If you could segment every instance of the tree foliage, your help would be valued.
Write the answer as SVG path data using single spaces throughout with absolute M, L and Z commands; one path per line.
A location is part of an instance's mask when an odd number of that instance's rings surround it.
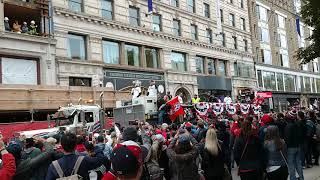
M 298 60 L 302 62 L 304 64 L 310 62 L 319 57 L 320 57 L 320 4 L 319 0 L 304 0 L 303 3 L 304 4 L 302 7 L 301 12 L 301 16 L 303 21 L 306 25 L 314 28 L 313 33 L 312 35 L 307 38 L 307 40 L 311 41 L 311 43 L 308 47 L 299 49 L 297 55 Z

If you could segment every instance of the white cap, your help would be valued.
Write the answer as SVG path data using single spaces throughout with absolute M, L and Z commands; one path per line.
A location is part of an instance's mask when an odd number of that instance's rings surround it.
M 28 24 L 25 22 L 23 22 L 23 24 Z
M 4 17 L 4 20 L 7 21 L 10 19 L 8 17 Z
M 35 21 L 33 20 L 32 19 L 31 24 L 35 24 Z

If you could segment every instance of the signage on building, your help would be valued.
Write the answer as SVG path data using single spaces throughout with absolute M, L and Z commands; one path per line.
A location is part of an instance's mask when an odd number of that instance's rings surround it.
M 121 71 L 107 70 L 105 71 L 105 75 L 106 77 L 115 78 L 126 78 L 130 79 L 147 80 L 152 80 L 159 81 L 164 79 L 163 75 L 154 74 L 148 73 L 143 73 L 127 71 Z
M 266 98 L 272 98 L 272 92 L 258 92 L 257 91 L 256 96 L 258 96 Z

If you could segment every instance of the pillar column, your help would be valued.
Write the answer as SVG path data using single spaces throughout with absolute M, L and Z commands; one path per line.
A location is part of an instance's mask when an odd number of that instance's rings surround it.
M 159 67 L 157 68 L 162 69 L 164 68 L 164 54 L 162 49 L 159 49 L 158 52 L 158 63 Z
M 219 59 L 214 59 L 215 61 L 214 60 L 215 66 L 216 77 L 217 76 L 221 76 L 220 72 L 219 71 Z
M 125 57 L 125 44 L 126 43 L 122 42 L 120 44 L 120 65 L 127 65 L 128 62 L 126 62 Z
M 208 75 L 208 58 L 206 57 L 204 57 L 204 63 L 203 61 L 204 65 L 204 74 Z
M 0 31 L 4 31 L 5 30 L 4 27 L 4 4 L 1 0 L 0 3 Z
M 231 77 L 231 66 L 230 61 L 225 61 L 226 71 L 226 75 L 227 77 Z
M 144 67 L 145 68 L 147 66 L 146 63 L 145 48 L 145 46 L 142 46 L 140 49 L 140 67 Z

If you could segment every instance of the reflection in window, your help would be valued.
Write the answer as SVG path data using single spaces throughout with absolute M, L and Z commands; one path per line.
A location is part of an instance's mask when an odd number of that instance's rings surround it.
M 135 7 L 131 6 L 129 8 L 129 21 L 130 25 L 134 26 L 138 26 L 140 25 L 139 14 L 139 9 Z
M 311 86 L 310 81 L 310 77 L 305 77 L 303 78 L 304 80 L 304 92 L 311 92 Z
M 198 57 L 197 55 L 196 60 L 196 72 L 199 73 L 203 74 L 204 72 L 204 58 L 202 57 Z
M 105 63 L 110 64 L 119 64 L 119 44 L 115 42 L 108 41 L 104 41 L 102 42 L 103 46 L 103 59 Z
M 267 9 L 261 6 L 257 6 L 257 14 L 259 18 L 259 20 L 264 21 L 266 22 L 267 20 Z
M 68 54 L 69 58 L 77 59 L 81 59 L 82 60 L 86 59 L 85 41 L 85 37 L 80 35 L 68 34 Z
M 285 74 L 284 77 L 285 87 L 285 91 L 287 91 L 294 92 L 295 90 L 295 77 L 293 75 L 289 75 Z
M 111 20 L 113 19 L 113 0 L 101 0 L 101 6 L 102 16 L 104 19 Z
M 195 0 L 187 0 L 188 10 L 190 12 L 196 13 L 195 12 Z
M 183 71 L 181 72 L 186 71 L 187 71 L 186 61 L 186 57 L 185 54 L 176 52 L 172 52 L 171 55 L 171 59 L 172 69 L 174 70 Z
M 267 89 L 272 90 L 276 90 L 276 84 L 275 77 L 275 73 L 271 72 L 262 72 L 264 84 L 264 88 Z
M 229 25 L 235 27 L 235 15 L 230 13 L 229 16 Z
M 283 74 L 279 73 L 277 73 L 277 79 L 278 91 L 284 91 L 283 76 Z
M 213 43 L 212 30 L 210 29 L 206 29 L 206 35 L 207 43 Z
M 125 56 L 126 64 L 127 62 L 129 66 L 134 66 L 138 67 L 140 66 L 139 57 L 139 47 L 137 46 L 129 45 L 125 45 L 125 48 L 126 52 Z
M 197 26 L 195 25 L 191 25 L 191 39 L 196 40 L 198 39 L 197 32 Z
M 69 9 L 76 12 L 82 12 L 83 3 L 82 0 L 69 0 Z
M 224 76 L 226 76 L 225 61 L 221 61 L 220 59 L 218 66 L 219 65 L 218 69 L 219 73 L 219 75 Z
M 181 36 L 180 23 L 180 21 L 175 19 L 173 21 L 173 34 L 176 36 Z
M 215 68 L 215 63 L 214 59 L 209 58 L 207 59 L 208 63 L 208 74 L 213 75 L 217 74 L 216 73 Z
M 145 48 L 145 52 L 146 62 L 147 67 L 152 68 L 159 68 L 159 61 L 158 50 L 153 48 Z
M 209 4 L 205 3 L 204 4 L 204 16 L 208 18 L 210 18 L 210 8 Z
M 156 31 L 157 32 L 161 31 L 161 15 L 155 14 L 154 13 L 152 17 L 153 21 L 153 31 Z
M 262 74 L 261 70 L 259 70 L 257 71 L 258 81 L 258 85 L 259 87 L 263 87 Z

